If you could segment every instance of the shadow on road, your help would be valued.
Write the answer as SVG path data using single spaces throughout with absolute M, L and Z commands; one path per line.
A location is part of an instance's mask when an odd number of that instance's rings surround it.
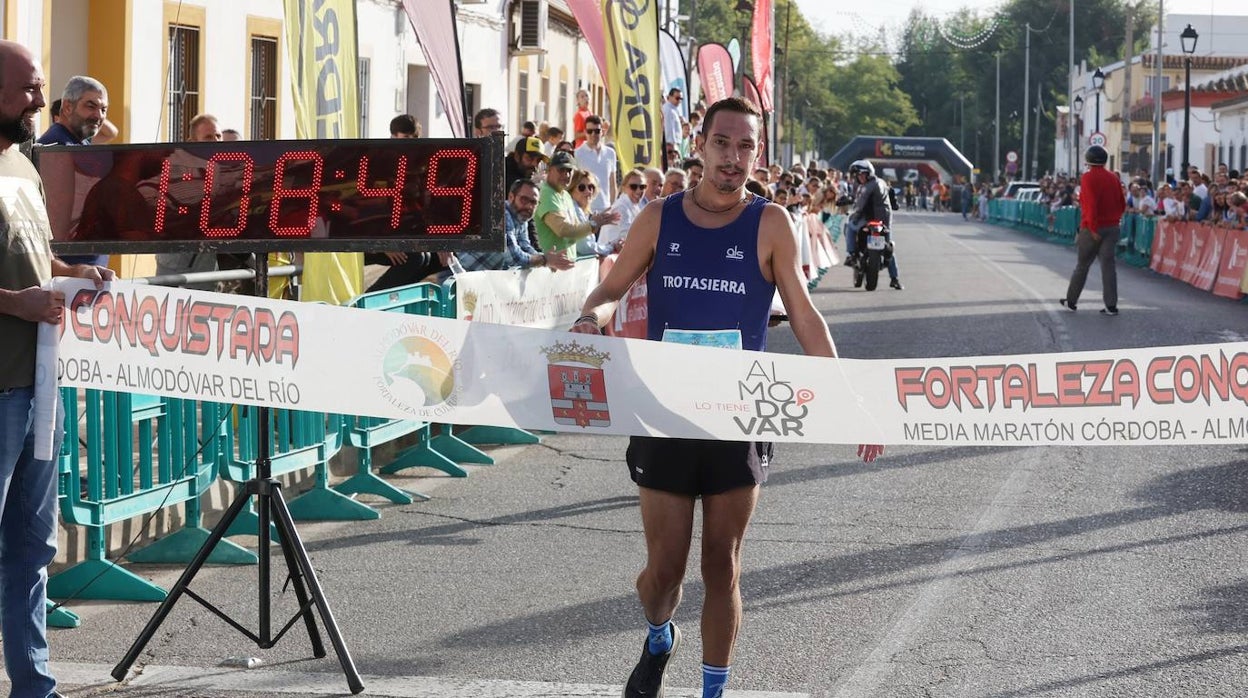
M 1149 503 L 1141 506 L 1040 523 L 1003 528 L 975 536 L 981 545 L 967 546 L 967 536 L 955 536 L 905 545 L 884 547 L 744 572 L 741 583 L 751 610 L 817 602 L 829 598 L 867 594 L 882 590 L 919 586 L 948 577 L 968 577 L 1199 540 L 1248 534 L 1248 524 L 1180 533 L 997 564 L 988 564 L 951 573 L 917 574 L 864 586 L 860 584 L 940 564 L 955 550 L 964 558 L 980 558 L 997 552 L 1039 546 L 1100 530 L 1128 527 L 1166 517 L 1207 509 L 1237 512 L 1245 511 L 1242 492 L 1248 489 L 1248 463 L 1237 461 L 1163 476 L 1141 488 L 1137 496 Z M 529 644 L 564 643 L 573 637 L 606 634 L 633 629 L 637 625 L 638 603 L 631 593 L 498 622 L 447 637 L 443 647 L 493 647 Z M 1212 615 L 1218 632 L 1244 631 L 1248 592 L 1242 584 L 1208 590 L 1209 603 L 1197 609 Z M 537 521 L 574 514 L 576 509 L 557 507 L 475 523 L 467 522 L 433 529 L 439 531 L 468 531 L 476 526 Z M 789 483 L 817 477 L 837 477 L 836 468 L 807 468 L 789 475 Z M 1189 661 L 1201 661 L 1201 654 L 1134 668 L 1140 672 Z M 634 506 L 633 498 L 613 498 L 589 504 L 608 507 Z M 685 586 L 691 604 L 703 591 L 695 578 Z M 1210 652 L 1210 658 L 1248 652 L 1244 646 Z M 878 466 L 857 466 L 857 473 L 874 472 Z M 1031 688 L 1035 691 L 1059 690 L 1061 686 Z M 941 460 L 934 451 L 929 462 Z M 1073 679 L 1072 686 L 1081 685 L 1082 679 Z M 633 570 L 620 570 L 625 577 Z
M 480 542 L 478 538 L 464 535 L 475 530 L 496 526 L 545 524 L 575 516 L 636 507 L 639 499 L 635 496 L 620 496 L 535 510 L 485 519 L 468 519 L 416 511 L 404 512 L 450 520 L 450 523 L 382 533 L 365 533 L 307 543 L 306 547 L 311 553 L 393 541 L 407 542 L 412 545 L 474 545 Z

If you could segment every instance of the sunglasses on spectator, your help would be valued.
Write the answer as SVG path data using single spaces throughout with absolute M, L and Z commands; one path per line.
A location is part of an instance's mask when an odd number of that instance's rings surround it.
M 630 189 L 635 190 L 644 190 L 646 187 L 646 185 L 642 183 L 633 183 L 628 185 Z
M 594 134 L 601 133 L 601 129 L 586 129 L 586 133 L 589 134 Z
M 582 192 L 587 191 L 595 191 L 597 187 L 592 184 L 586 184 L 582 183 L 577 186 L 577 190 Z

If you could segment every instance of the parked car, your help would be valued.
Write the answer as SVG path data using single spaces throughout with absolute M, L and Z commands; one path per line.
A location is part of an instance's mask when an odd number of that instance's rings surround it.
M 1013 181 L 1008 184 L 1001 198 L 1017 198 L 1017 193 L 1020 189 L 1031 188 L 1039 188 L 1039 182 L 1029 181 Z

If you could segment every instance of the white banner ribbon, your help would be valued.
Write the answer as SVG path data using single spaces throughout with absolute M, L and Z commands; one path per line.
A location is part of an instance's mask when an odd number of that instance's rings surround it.
M 58 370 L 64 385 L 313 411 L 581 433 L 820 443 L 1069 445 L 1248 443 L 1248 343 L 1018 356 L 895 360 L 834 359 L 718 349 L 318 305 L 113 282 L 104 292 L 79 279 L 58 279 L 69 306 L 59 346 Z

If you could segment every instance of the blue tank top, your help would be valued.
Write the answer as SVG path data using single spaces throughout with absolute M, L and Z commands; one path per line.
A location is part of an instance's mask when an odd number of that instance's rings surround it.
M 743 349 L 763 351 L 766 345 L 766 333 L 775 286 L 762 276 L 758 256 L 758 240 L 761 217 L 767 201 L 754 196 L 736 220 L 723 227 L 712 229 L 696 226 L 684 215 L 682 204 L 685 191 L 666 197 L 663 204 L 659 234 L 652 265 L 647 274 L 648 316 L 647 339 L 661 341 L 664 330 L 741 330 Z

